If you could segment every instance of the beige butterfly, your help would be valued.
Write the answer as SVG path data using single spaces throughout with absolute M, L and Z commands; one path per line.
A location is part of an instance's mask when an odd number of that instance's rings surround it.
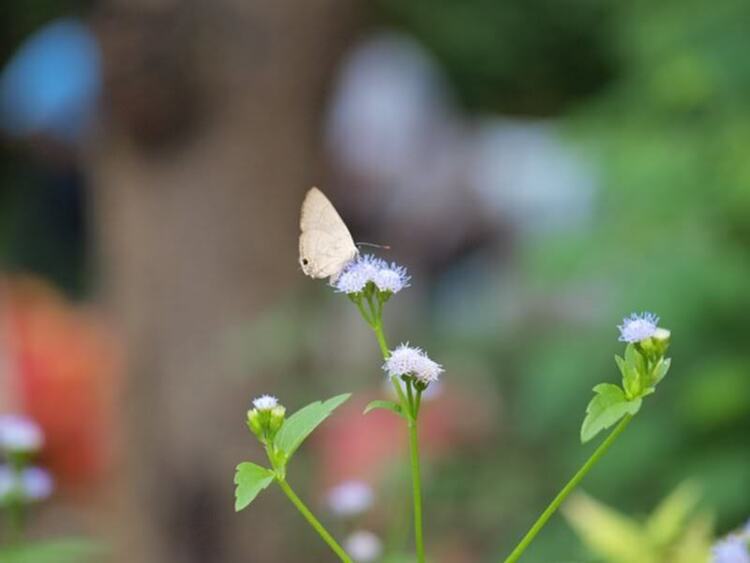
M 330 277 L 333 282 L 350 262 L 358 256 L 359 252 L 347 227 L 327 197 L 318 188 L 313 187 L 307 193 L 301 207 L 299 249 L 299 261 L 304 273 L 313 278 L 321 278 Z

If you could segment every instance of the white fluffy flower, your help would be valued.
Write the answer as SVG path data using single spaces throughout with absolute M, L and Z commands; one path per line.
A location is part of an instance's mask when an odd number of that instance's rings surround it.
M 278 405 L 278 401 L 276 397 L 268 395 L 262 395 L 262 396 L 253 400 L 253 404 L 254 408 L 260 411 L 266 411 L 271 410 Z
M 29 467 L 22 470 L 20 474 L 16 474 L 7 464 L 0 466 L 0 502 L 9 495 L 16 492 L 21 495 L 22 499 L 28 502 L 35 502 L 44 500 L 50 496 L 54 489 L 54 480 L 49 472 L 39 467 Z
M 392 377 L 412 376 L 421 382 L 427 384 L 437 381 L 443 370 L 442 366 L 431 360 L 420 348 L 412 347 L 407 344 L 402 344 L 392 352 L 382 368 Z
M 330 489 L 327 495 L 327 502 L 332 512 L 340 516 L 353 516 L 364 512 L 372 506 L 374 499 L 374 494 L 372 489 L 367 483 L 360 481 L 353 480 L 344 482 Z
M 0 449 L 10 452 L 36 452 L 42 448 L 44 441 L 44 437 L 41 429 L 34 421 L 27 417 L 18 415 L 4 415 L 0 417 Z
M 382 552 L 382 543 L 378 537 L 370 531 L 360 530 L 354 532 L 345 539 L 344 546 L 346 552 L 358 563 L 368 563 L 377 560 L 380 556 Z
M 620 333 L 619 340 L 623 342 L 634 343 L 640 342 L 654 336 L 658 329 L 659 317 L 651 313 L 645 312 L 639 315 L 634 313 L 629 317 L 623 318 L 623 324 L 618 326 Z
M 373 280 L 376 286 L 380 291 L 387 292 L 396 293 L 409 286 L 410 277 L 408 276 L 405 268 L 394 263 L 380 269 L 376 274 Z
M 343 293 L 354 294 L 363 292 L 369 283 L 373 283 L 379 291 L 395 293 L 408 286 L 409 278 L 406 269 L 393 263 L 389 264 L 379 258 L 369 255 L 363 255 L 352 261 L 333 283 L 336 290 Z

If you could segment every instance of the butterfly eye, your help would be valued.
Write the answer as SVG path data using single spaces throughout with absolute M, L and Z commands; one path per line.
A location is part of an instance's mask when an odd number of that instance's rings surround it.
M 308 259 L 304 258 L 303 258 L 301 262 L 303 263 L 301 264 L 307 266 L 309 262 Z

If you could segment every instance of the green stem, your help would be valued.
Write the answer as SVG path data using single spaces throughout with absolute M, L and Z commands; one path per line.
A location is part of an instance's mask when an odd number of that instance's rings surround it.
M 346 563 L 354 563 L 344 550 L 335 540 L 295 493 L 284 479 L 277 478 L 277 481 L 283 491 L 308 522 L 341 560 Z
M 425 563 L 425 554 L 423 534 L 422 502 L 419 451 L 417 423 L 417 419 L 412 419 L 408 422 L 410 450 L 413 493 L 415 545 L 419 563 Z
M 386 341 L 382 326 L 382 322 L 380 320 L 373 325 L 373 329 L 382 354 L 384 359 L 388 359 L 390 355 L 390 350 Z
M 414 525 L 415 541 L 418 563 L 425 563 L 425 553 L 423 535 L 422 501 L 417 420 L 418 403 L 422 394 L 418 392 L 417 401 L 415 402 L 412 395 L 411 384 L 407 382 L 408 399 L 404 394 L 399 382 L 395 378 L 391 378 L 395 390 L 400 400 L 402 407 L 408 414 L 408 424 L 412 481 L 414 513 Z M 377 312 L 373 311 L 377 318 L 372 325 L 377 341 L 384 359 L 387 360 L 390 355 L 390 351 L 384 334 L 382 322 L 382 315 Z
M 505 559 L 504 563 L 512 563 L 518 560 L 547 522 L 569 495 L 577 486 L 591 469 L 607 451 L 617 438 L 624 430 L 628 425 L 632 419 L 632 415 L 626 415 L 593 454 L 565 486 L 541 515 L 509 556 Z

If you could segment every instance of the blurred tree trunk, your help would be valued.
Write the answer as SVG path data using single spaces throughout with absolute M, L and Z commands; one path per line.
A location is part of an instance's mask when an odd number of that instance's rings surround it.
M 296 246 L 298 208 L 303 191 L 318 178 L 318 126 L 327 80 L 356 23 L 353 3 L 346 0 L 250 1 L 109 1 L 94 20 L 104 47 L 106 91 L 105 123 L 89 158 L 95 227 L 99 243 L 102 297 L 110 304 L 124 331 L 128 356 L 128 379 L 122 403 L 125 453 L 114 504 L 115 561 L 146 563 L 205 563 L 267 561 L 273 545 L 283 544 L 282 533 L 263 514 L 233 514 L 233 465 L 249 455 L 252 443 L 243 422 L 251 397 L 247 374 L 235 374 L 225 360 L 226 333 L 268 304 L 297 277 Z

